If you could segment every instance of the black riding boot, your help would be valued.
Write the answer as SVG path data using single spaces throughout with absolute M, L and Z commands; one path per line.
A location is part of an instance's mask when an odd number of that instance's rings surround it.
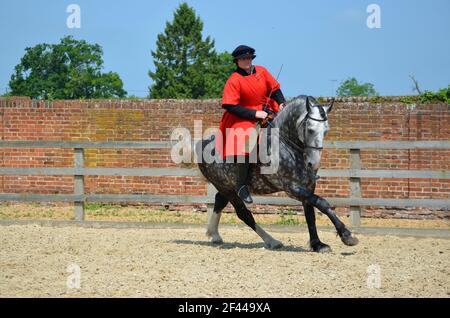
M 250 163 L 238 163 L 237 166 L 238 167 L 237 172 L 237 182 L 236 191 L 238 195 L 244 202 L 249 203 L 253 203 L 247 184 L 246 184 L 250 167 Z

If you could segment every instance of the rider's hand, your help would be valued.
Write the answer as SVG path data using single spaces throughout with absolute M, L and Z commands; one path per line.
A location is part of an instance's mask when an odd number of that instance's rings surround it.
M 259 119 L 265 119 L 268 115 L 268 113 L 264 111 L 257 111 L 256 114 L 256 118 Z
M 279 111 L 281 111 L 285 106 L 285 104 L 283 103 L 279 105 Z

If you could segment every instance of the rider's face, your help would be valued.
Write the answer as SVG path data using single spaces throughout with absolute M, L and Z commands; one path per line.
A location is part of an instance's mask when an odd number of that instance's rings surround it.
M 252 65 L 252 61 L 253 59 L 250 55 L 249 57 L 241 58 L 237 60 L 238 66 L 243 69 L 249 71 Z

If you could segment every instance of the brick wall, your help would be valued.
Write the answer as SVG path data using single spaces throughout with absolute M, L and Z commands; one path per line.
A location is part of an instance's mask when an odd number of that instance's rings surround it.
M 138 141 L 167 141 L 174 127 L 187 127 L 193 132 L 193 120 L 203 120 L 203 129 L 218 126 L 222 113 L 219 100 L 149 100 L 143 101 L 121 100 L 32 101 L 26 97 L 0 98 L 0 131 L 2 140 Z M 387 98 L 382 103 L 374 104 L 363 98 L 347 98 L 338 100 L 329 118 L 331 128 L 327 136 L 327 141 L 360 140 L 450 140 L 450 106 L 446 104 L 408 105 L 399 102 L 398 98 Z M 132 193 L 206 195 L 206 185 L 202 179 L 197 177 L 123 177 L 89 176 L 85 178 L 86 193 Z M 415 150 L 361 150 L 361 169 L 450 170 L 450 149 Z M 375 198 L 417 198 L 450 199 L 450 179 L 400 179 L 362 178 L 361 183 L 362 197 Z M 170 149 L 99 149 L 101 150 L 86 150 L 86 167 L 178 167 L 170 159 Z M 6 167 L 73 167 L 73 151 L 69 149 L 0 149 L 1 166 Z M 19 176 L 1 175 L 0 180 L 0 191 L 6 193 L 40 193 L 44 194 L 73 193 L 73 178 L 68 176 Z M 449 217 L 450 211 L 443 209 L 398 208 L 368 207 L 363 209 L 363 216 L 428 217 Z M 345 178 L 324 178 L 319 179 L 317 193 L 326 197 L 347 197 L 350 193 L 349 181 Z M 325 149 L 321 168 L 326 169 L 349 168 L 349 150 Z M 348 214 L 348 209 L 344 207 L 336 209 L 339 214 Z M 260 211 L 273 211 L 273 207 L 254 207 Z

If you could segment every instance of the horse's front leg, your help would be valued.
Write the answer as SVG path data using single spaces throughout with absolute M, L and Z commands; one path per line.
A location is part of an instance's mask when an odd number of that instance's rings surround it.
M 305 201 L 309 204 L 317 208 L 323 213 L 328 216 L 334 225 L 336 229 L 338 234 L 345 245 L 352 246 L 357 245 L 359 241 L 356 237 L 353 237 L 350 231 L 346 228 L 345 224 L 341 221 L 339 219 L 332 209 L 329 203 L 324 199 L 312 193 L 301 187 L 298 187 L 290 190 L 290 194 L 294 196 L 301 201 Z
M 307 224 L 310 237 L 310 245 L 311 249 L 315 252 L 321 253 L 330 252 L 331 250 L 330 246 L 321 242 L 318 236 L 316 225 L 316 221 L 314 207 L 308 203 L 302 201 L 303 205 L 304 211 Z

